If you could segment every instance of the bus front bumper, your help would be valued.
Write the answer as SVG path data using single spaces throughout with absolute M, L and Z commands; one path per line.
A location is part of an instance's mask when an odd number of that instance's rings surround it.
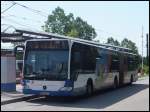
M 23 89 L 23 93 L 26 94 L 42 95 L 47 96 L 74 96 L 81 95 L 85 93 L 85 88 L 76 88 L 78 89 L 74 89 L 70 91 L 49 91 L 37 90 L 27 89 Z
M 23 89 L 23 93 L 25 94 L 29 94 L 40 95 L 53 96 L 73 96 L 73 92 L 71 91 L 43 91 L 37 90 L 27 89 Z

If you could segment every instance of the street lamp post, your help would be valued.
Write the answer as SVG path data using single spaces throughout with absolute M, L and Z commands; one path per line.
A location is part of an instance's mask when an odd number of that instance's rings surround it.
M 142 28 L 142 37 L 141 35 L 142 39 L 142 71 L 143 69 L 143 25 Z
M 149 43 L 148 32 L 146 35 L 146 41 L 147 53 L 147 64 L 149 67 Z

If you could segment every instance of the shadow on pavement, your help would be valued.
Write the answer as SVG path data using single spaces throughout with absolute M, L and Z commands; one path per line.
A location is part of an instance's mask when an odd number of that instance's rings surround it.
M 81 96 L 77 97 L 50 97 L 46 98 L 44 97 L 37 99 L 28 100 L 27 102 L 33 103 L 36 104 L 40 104 L 35 106 L 39 106 L 41 105 L 58 106 L 68 107 L 77 108 L 88 108 L 101 109 L 106 108 L 106 107 L 116 103 L 129 97 L 147 88 L 149 88 L 149 85 L 147 84 L 132 84 L 132 86 L 126 86 L 119 88 L 115 90 L 109 89 L 97 92 L 92 96 L 90 97 Z

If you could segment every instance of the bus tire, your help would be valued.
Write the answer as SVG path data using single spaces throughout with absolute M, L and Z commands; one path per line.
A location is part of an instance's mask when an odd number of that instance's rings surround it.
M 90 79 L 87 83 L 86 90 L 86 94 L 87 96 L 91 96 L 93 93 L 93 85 L 91 80 Z
M 130 83 L 128 84 L 132 85 L 133 79 L 133 75 L 131 75 L 130 79 Z
M 115 77 L 114 82 L 113 88 L 115 89 L 118 88 L 118 81 L 117 77 Z

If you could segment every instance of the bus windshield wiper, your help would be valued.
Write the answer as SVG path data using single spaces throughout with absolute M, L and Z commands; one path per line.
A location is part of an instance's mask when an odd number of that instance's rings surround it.
M 28 74 L 26 75 L 24 76 L 26 77 L 30 77 L 28 78 L 32 77 L 35 77 L 37 75 L 32 74 Z
M 34 72 L 26 75 L 24 76 L 26 77 L 37 77 L 35 76 L 39 75 L 39 73 Z

